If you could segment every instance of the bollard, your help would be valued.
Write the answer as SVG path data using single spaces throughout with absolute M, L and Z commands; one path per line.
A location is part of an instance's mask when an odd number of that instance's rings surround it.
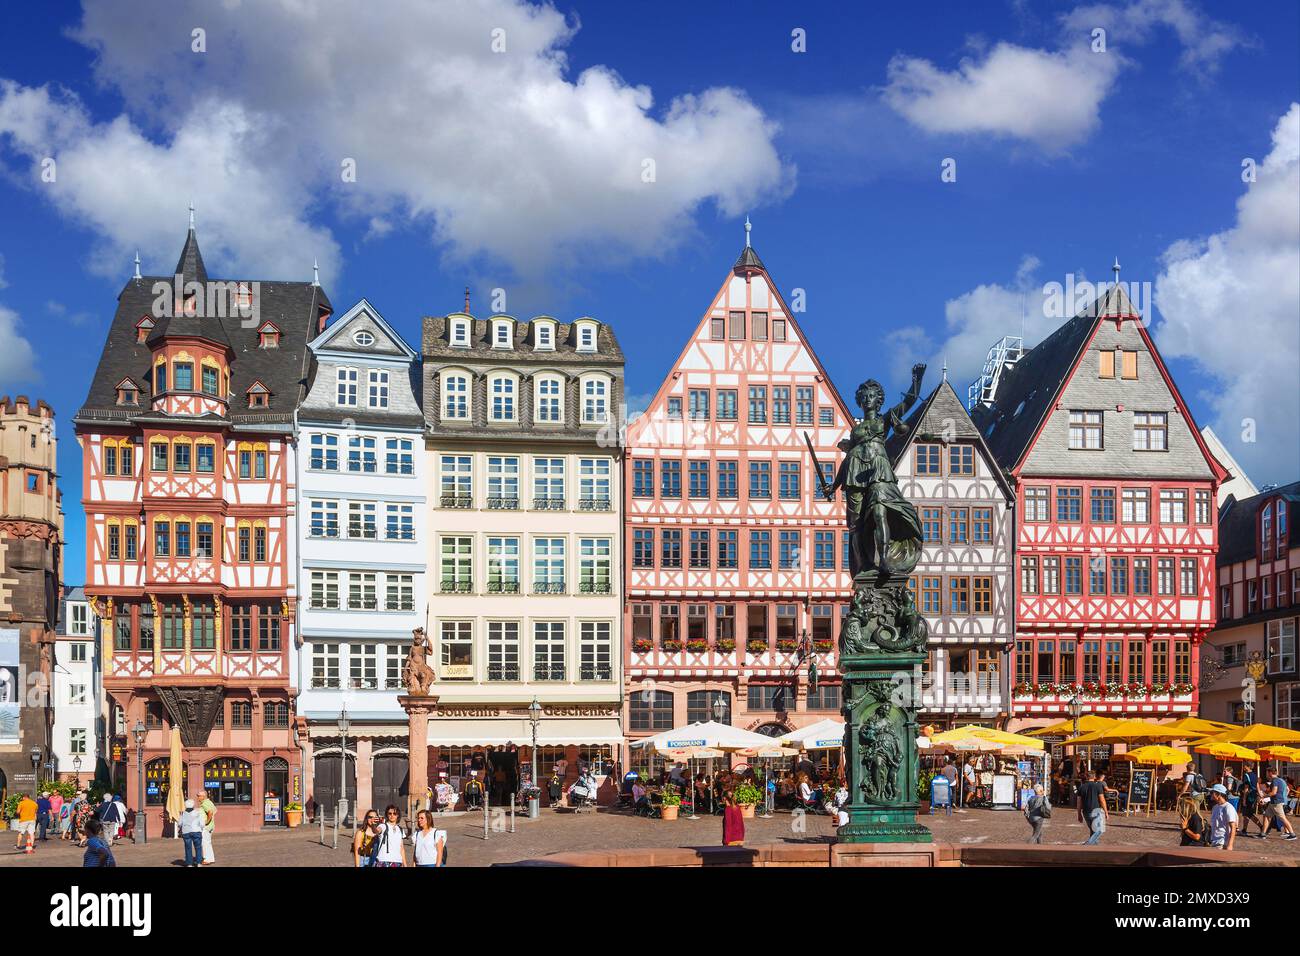
M 485 790 L 483 797 L 483 824 L 484 840 L 488 841 L 489 821 L 489 806 L 490 800 Z
M 319 842 L 322 847 L 326 846 L 325 839 L 325 819 L 323 813 L 319 808 L 316 813 L 317 820 L 319 827 Z
M 515 795 L 511 793 L 510 802 L 510 832 L 515 833 Z

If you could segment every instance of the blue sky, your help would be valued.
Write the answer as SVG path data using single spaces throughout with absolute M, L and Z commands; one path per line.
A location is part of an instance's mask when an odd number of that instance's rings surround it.
M 1199 423 L 1212 425 L 1258 484 L 1300 476 L 1300 29 L 1294 4 L 1230 5 L 1157 0 L 1103 4 L 955 3 L 860 12 L 847 5 L 651 3 L 389 2 L 382 4 L 90 0 L 14 6 L 0 40 L 0 391 L 44 397 L 59 412 L 69 583 L 83 579 L 80 461 L 69 420 L 81 402 L 136 248 L 147 272 L 168 272 L 180 248 L 191 198 L 209 271 L 221 276 L 309 279 L 313 257 L 340 312 L 363 294 L 415 344 L 421 316 L 459 307 L 467 284 L 481 312 L 492 289 L 504 289 L 511 314 L 593 315 L 613 325 L 627 354 L 629 395 L 652 393 L 738 253 L 749 213 L 755 246 L 783 291 L 806 290 L 805 330 L 842 390 L 871 374 L 902 388 L 912 361 L 949 362 L 955 383 L 967 383 L 995 337 L 1022 331 L 1034 342 L 1055 324 L 1041 310 L 1044 283 L 1106 279 L 1118 255 L 1124 280 L 1152 283 L 1152 331 Z M 940 179 L 944 160 L 955 160 L 955 182 Z M 44 159 L 54 159 L 55 182 L 42 180 Z

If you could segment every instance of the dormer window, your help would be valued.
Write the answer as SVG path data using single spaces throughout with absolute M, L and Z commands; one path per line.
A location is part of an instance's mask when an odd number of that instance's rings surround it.
M 269 403 L 270 391 L 259 381 L 254 381 L 246 391 L 248 408 L 264 408 L 269 407 Z
M 493 324 L 493 333 L 492 348 L 508 349 L 513 347 L 513 338 L 512 334 L 511 323 L 507 321 L 495 321 Z
M 259 347 L 264 349 L 277 348 L 279 345 L 281 332 L 274 324 L 267 322 L 259 330 Z
M 588 322 L 583 322 L 578 324 L 577 333 L 577 350 L 581 352 L 596 352 L 596 327 L 594 323 Z
M 442 417 L 444 421 L 452 420 L 465 421 L 470 419 L 469 377 L 466 373 L 458 371 L 443 372 L 441 383 L 442 387 Z
M 239 282 L 237 288 L 235 299 L 236 307 L 242 311 L 251 309 L 253 302 L 253 295 L 251 287 L 247 282 Z
M 121 381 L 116 387 L 117 401 L 117 405 L 138 405 L 139 388 L 133 381 L 128 378 Z
M 144 344 L 154 327 L 154 322 L 150 316 L 146 315 L 141 318 L 136 326 L 137 337 L 136 341 L 140 344 Z
M 468 348 L 470 344 L 469 321 L 464 319 L 454 319 L 451 323 L 449 334 L 449 341 L 451 346 L 461 348 Z
M 535 350 L 554 350 L 555 346 L 554 333 L 554 327 L 552 323 L 543 321 L 535 324 Z

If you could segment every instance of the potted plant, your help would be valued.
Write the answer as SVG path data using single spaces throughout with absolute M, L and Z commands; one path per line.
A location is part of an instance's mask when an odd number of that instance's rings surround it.
M 814 642 L 814 649 L 819 653 L 824 653 L 832 651 L 834 647 L 833 641 L 829 639 L 822 639 Z
M 661 818 L 665 820 L 677 820 L 681 803 L 681 795 L 675 786 L 665 786 L 662 793 Z
M 285 805 L 285 816 L 288 827 L 295 828 L 301 826 L 303 815 L 303 807 L 301 803 L 297 802 L 291 802 Z
M 721 638 L 715 641 L 715 649 L 722 653 L 731 653 L 735 651 L 736 643 L 733 638 Z
M 653 641 L 648 638 L 635 638 L 632 643 L 632 648 L 634 652 L 641 653 L 647 653 L 653 649 Z
M 666 639 L 661 642 L 662 651 L 670 653 L 675 653 L 681 651 L 683 647 L 683 642 L 679 639 Z
M 918 813 L 929 813 L 931 809 L 931 782 L 937 774 L 933 771 L 923 770 L 918 773 L 916 794 L 918 802 Z
M 790 653 L 797 651 L 799 648 L 799 643 L 797 639 L 786 638 L 777 640 L 777 647 L 781 652 Z
M 746 647 L 749 653 L 754 654 L 758 654 L 765 653 L 768 649 L 767 641 L 762 639 L 751 639 L 747 641 Z
M 757 803 L 762 799 L 762 795 L 758 788 L 747 782 L 737 786 L 732 795 L 735 802 L 741 809 L 743 818 L 753 818 Z
M 686 646 L 687 650 L 693 653 L 704 653 L 708 648 L 708 644 L 706 640 L 702 639 L 691 639 L 686 642 Z

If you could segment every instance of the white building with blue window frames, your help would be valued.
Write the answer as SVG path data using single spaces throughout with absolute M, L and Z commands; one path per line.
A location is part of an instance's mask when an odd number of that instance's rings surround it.
M 425 625 L 428 596 L 425 580 L 427 533 L 424 423 L 419 394 L 419 357 L 364 298 L 310 343 L 309 393 L 298 411 L 298 490 L 300 641 L 292 659 L 300 744 L 305 747 L 304 804 L 331 807 L 345 793 L 351 807 L 406 805 L 408 786 L 407 719 L 397 702 L 403 665 L 413 629 Z M 345 705 L 350 720 L 345 751 L 339 721 Z

